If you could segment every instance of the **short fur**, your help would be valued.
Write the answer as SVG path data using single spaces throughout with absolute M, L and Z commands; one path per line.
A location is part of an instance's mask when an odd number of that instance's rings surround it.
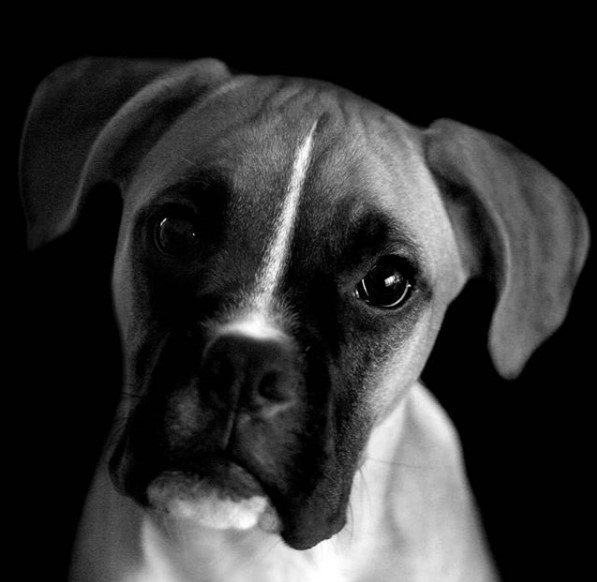
M 184 63 L 88 59 L 65 65 L 42 83 L 32 102 L 22 142 L 22 188 L 31 248 L 37 248 L 71 229 L 89 196 L 108 183 L 119 187 L 123 204 L 112 283 L 116 315 L 122 338 L 126 389 L 88 498 L 72 563 L 73 581 L 375 581 L 379 580 L 487 582 L 497 580 L 464 471 L 459 441 L 451 422 L 419 379 L 449 305 L 471 278 L 485 278 L 495 286 L 496 305 L 489 333 L 489 350 L 498 371 L 507 378 L 518 374 L 531 354 L 563 321 L 588 248 L 588 227 L 581 208 L 562 183 L 536 162 L 497 137 L 446 119 L 422 130 L 348 91 L 325 83 L 300 79 L 232 75 L 218 60 Z M 410 286 L 404 303 L 388 309 L 366 302 L 356 289 L 369 271 L 387 256 L 398 262 Z M 192 217 L 198 243 L 189 257 L 171 257 L 156 245 L 156 226 L 173 212 Z M 272 248 L 282 249 L 283 257 L 272 259 Z M 429 470 L 403 471 L 408 464 Z

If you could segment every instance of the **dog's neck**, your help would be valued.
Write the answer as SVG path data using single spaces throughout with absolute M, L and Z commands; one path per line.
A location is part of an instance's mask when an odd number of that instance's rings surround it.
M 220 531 L 158 521 L 114 490 L 102 461 L 86 507 L 73 564 L 73 580 L 112 582 L 202 582 L 258 580 L 262 582 L 348 582 L 398 579 L 412 581 L 447 580 L 477 582 L 497 580 L 490 569 L 491 560 L 487 555 L 463 468 L 458 438 L 445 414 L 423 386 L 416 385 L 394 412 L 373 431 L 362 466 L 356 475 L 350 502 L 348 525 L 340 534 L 308 551 L 295 551 L 283 544 L 279 537 L 256 529 L 245 531 Z M 93 564 L 79 562 L 79 556 L 93 556 Z

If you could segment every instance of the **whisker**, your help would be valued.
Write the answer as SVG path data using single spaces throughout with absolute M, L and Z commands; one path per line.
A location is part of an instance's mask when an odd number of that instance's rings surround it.
M 276 548 L 282 545 L 282 541 L 280 537 L 276 536 L 277 537 L 273 537 L 271 544 L 264 544 L 262 549 L 257 554 L 253 555 L 254 560 L 260 559 L 260 560 L 268 556 L 274 552 Z
M 410 463 L 398 461 L 392 461 L 383 459 L 379 459 L 366 456 L 368 457 L 364 457 L 365 461 L 370 461 L 383 464 L 390 466 L 401 468 L 426 469 L 440 469 L 448 467 L 442 464 L 434 465 L 425 465 L 414 463 Z
M 194 167 L 199 167 L 197 163 L 194 161 L 187 158 L 186 156 L 180 155 L 179 157 L 181 160 Z

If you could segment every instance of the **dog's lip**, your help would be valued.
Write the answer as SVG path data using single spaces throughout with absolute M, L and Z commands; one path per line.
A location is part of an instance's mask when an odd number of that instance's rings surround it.
M 191 487 L 196 483 L 208 482 L 221 498 L 228 498 L 234 501 L 254 497 L 267 497 L 263 487 L 255 476 L 236 462 L 222 458 L 205 459 L 195 467 L 183 466 L 179 467 L 175 465 L 165 468 L 153 480 L 169 480 L 185 482 Z
M 249 458 L 221 455 L 212 455 L 172 460 L 145 467 L 137 464 L 137 478 L 133 479 L 135 472 L 129 472 L 128 487 L 121 492 L 134 499 L 143 507 L 160 515 L 170 513 L 169 500 L 174 501 L 176 496 L 186 499 L 192 504 L 195 493 L 201 495 L 209 491 L 220 499 L 241 503 L 259 498 L 266 504 L 259 506 L 263 511 L 255 524 L 263 531 L 279 535 L 289 547 L 299 550 L 308 549 L 340 530 L 344 524 L 343 519 L 333 519 L 331 523 L 324 508 L 314 506 L 315 516 L 308 509 L 310 497 L 274 478 L 257 463 Z M 152 487 L 165 487 L 157 499 L 152 493 Z

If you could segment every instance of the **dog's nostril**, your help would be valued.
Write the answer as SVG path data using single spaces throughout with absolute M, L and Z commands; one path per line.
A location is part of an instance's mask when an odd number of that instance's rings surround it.
M 286 400 L 285 391 L 283 385 L 285 380 L 283 374 L 275 371 L 269 371 L 264 374 L 261 380 L 258 390 L 260 395 L 267 400 L 276 401 Z

